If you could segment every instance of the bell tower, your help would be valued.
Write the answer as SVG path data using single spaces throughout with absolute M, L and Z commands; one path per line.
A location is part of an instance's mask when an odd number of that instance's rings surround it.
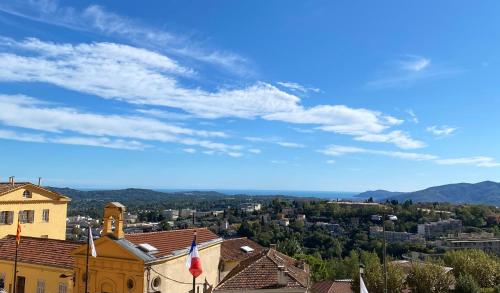
M 106 205 L 104 209 L 103 230 L 103 236 L 112 234 L 113 238 L 120 239 L 124 238 L 124 214 L 126 210 L 125 206 L 118 202 L 111 202 Z M 113 232 L 113 219 L 114 220 L 115 228 Z

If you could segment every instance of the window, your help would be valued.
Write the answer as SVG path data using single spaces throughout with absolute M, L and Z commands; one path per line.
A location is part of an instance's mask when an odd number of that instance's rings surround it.
M 127 288 L 130 290 L 134 288 L 134 280 L 129 278 L 127 281 Z
M 23 198 L 32 198 L 32 194 L 29 190 L 25 190 L 23 193 Z
M 67 293 L 67 285 L 64 283 L 59 283 L 59 291 L 57 292 L 62 293 Z
M 0 225 L 9 225 L 13 223 L 13 219 L 14 213 L 13 211 L 1 211 L 0 214 Z
M 45 293 L 45 281 L 43 280 L 38 280 L 37 283 L 37 289 L 36 293 Z
M 42 215 L 42 221 L 45 222 L 49 222 L 49 209 L 44 209 Z
M 161 283 L 161 278 L 159 277 L 155 277 L 152 282 L 152 284 L 153 288 L 158 289 L 160 287 Z
M 23 210 L 19 212 L 19 219 L 20 223 L 33 223 L 34 221 L 34 210 Z

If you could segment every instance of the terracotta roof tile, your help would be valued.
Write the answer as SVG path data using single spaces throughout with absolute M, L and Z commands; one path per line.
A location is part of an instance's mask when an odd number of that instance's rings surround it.
M 190 247 L 193 239 L 193 233 L 197 231 L 197 243 L 199 244 L 220 238 L 216 234 L 205 228 L 200 228 L 198 229 L 187 229 L 166 231 L 145 233 L 134 233 L 125 235 L 125 239 L 135 245 L 143 244 L 146 243 L 151 245 L 158 249 L 158 252 L 153 255 L 158 258 L 169 255 L 174 251 Z
M 311 288 L 313 293 L 354 293 L 353 289 L 351 287 L 351 281 L 334 281 L 326 280 L 328 281 L 323 281 L 315 283 Z
M 268 249 L 252 256 L 243 261 L 229 273 L 217 287 L 216 292 L 231 290 L 252 290 L 278 288 L 307 288 L 308 284 L 308 279 L 309 273 L 307 268 L 301 269 L 298 261 L 272 249 Z M 278 274 L 279 266 L 283 266 L 288 278 L 287 284 L 278 284 Z
M 8 182 L 0 182 L 0 194 L 8 192 L 11 190 L 21 187 L 25 185 L 29 184 L 29 182 L 17 182 L 13 184 Z
M 222 260 L 227 261 L 241 261 L 250 257 L 263 251 L 265 248 L 253 241 L 245 237 L 241 238 L 225 239 L 221 246 L 221 256 Z M 255 250 L 249 253 L 245 252 L 240 248 L 244 246 L 247 246 Z
M 71 252 L 82 244 L 77 242 L 42 238 L 28 237 L 21 237 L 19 248 L 18 257 L 18 262 L 44 265 L 49 266 L 67 268 L 73 268 L 74 262 Z M 16 243 L 16 238 L 14 235 L 10 235 L 0 239 L 0 259 L 14 261 L 15 257 Z

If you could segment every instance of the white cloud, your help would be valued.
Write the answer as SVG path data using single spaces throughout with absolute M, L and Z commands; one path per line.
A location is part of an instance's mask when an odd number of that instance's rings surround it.
M 439 126 L 433 125 L 435 126 L 430 126 L 426 128 L 426 130 L 436 136 L 447 136 L 452 134 L 458 129 L 455 127 L 450 127 L 445 125 L 443 126 Z
M 409 55 L 411 56 L 408 56 L 404 59 L 400 61 L 401 64 L 403 69 L 410 71 L 418 72 L 423 70 L 430 66 L 431 64 L 431 60 L 427 58 L 419 56 Z
M 497 162 L 494 158 L 481 156 L 474 157 L 452 158 L 441 158 L 438 156 L 430 154 L 408 152 L 388 151 L 370 149 L 348 146 L 332 145 L 318 151 L 326 155 L 337 157 L 352 154 L 368 154 L 384 156 L 415 161 L 428 161 L 442 165 L 470 165 L 478 167 L 496 167 L 500 166 L 500 162 Z
M 356 137 L 355 136 L 355 140 L 361 141 L 374 142 L 389 142 L 403 149 L 413 149 L 425 147 L 426 145 L 424 142 L 413 139 L 405 132 L 397 130 L 388 133 L 380 134 L 367 134 Z
M 437 163 L 443 165 L 471 165 L 481 167 L 496 167 L 500 166 L 500 162 L 497 162 L 494 158 L 490 157 L 481 156 L 478 156 L 474 157 L 465 157 L 459 158 L 443 159 L 437 160 Z
M 82 112 L 72 108 L 60 107 L 45 104 L 31 97 L 19 96 L 0 95 L 0 122 L 9 126 L 22 128 L 69 136 L 73 133 L 84 135 L 105 138 L 100 140 L 95 139 L 87 140 L 80 138 L 52 139 L 51 142 L 66 143 L 92 145 L 104 144 L 117 146 L 124 145 L 123 139 L 129 139 L 164 142 L 178 143 L 191 146 L 197 146 L 216 151 L 227 153 L 242 149 L 239 145 L 229 145 L 204 139 L 205 138 L 222 138 L 227 136 L 224 132 L 199 130 L 172 125 L 153 119 L 133 116 L 109 115 Z M 133 148 L 144 147 L 133 141 L 127 145 L 137 145 Z M 105 137 L 114 137 L 113 141 Z
M 14 0 L 0 3 L 0 11 L 13 15 L 31 20 L 69 28 L 75 30 L 85 31 L 120 38 L 134 44 L 160 50 L 183 57 L 215 65 L 239 74 L 252 74 L 251 69 L 248 68 L 248 60 L 234 53 L 230 52 L 203 49 L 201 45 L 194 45 L 195 41 L 167 31 L 154 28 L 135 20 L 107 11 L 99 5 L 91 5 L 80 11 L 73 7 L 64 7 L 54 0 L 42 0 L 18 1 Z
M 277 84 L 283 87 L 293 91 L 297 91 L 305 93 L 312 92 L 313 92 L 317 93 L 321 91 L 319 88 L 309 87 L 304 86 L 300 84 L 292 82 L 277 82 Z
M 153 106 L 156 108 L 138 110 L 145 114 L 149 114 L 158 117 L 169 115 L 164 108 L 174 108 L 184 111 L 178 115 L 186 114 L 190 117 L 210 119 L 226 117 L 250 119 L 261 118 L 266 120 L 302 124 L 311 124 L 324 131 L 357 136 L 376 134 L 390 136 L 394 134 L 383 134 L 387 129 L 402 124 L 402 120 L 376 111 L 360 108 L 351 108 L 344 105 L 319 105 L 308 108 L 303 106 L 299 97 L 283 91 L 267 83 L 259 82 L 242 88 L 220 89 L 212 92 L 197 88 L 189 88 L 181 85 L 180 78 L 190 78 L 195 72 L 170 58 L 152 51 L 114 43 L 70 44 L 58 44 L 32 39 L 27 39 L 20 42 L 5 38 L 1 48 L 8 52 L 0 53 L 0 80 L 15 82 L 44 82 L 68 89 L 98 96 L 107 99 L 112 99 L 134 104 Z M 395 138 L 378 140 L 399 145 L 408 145 L 415 142 L 406 133 L 404 142 Z M 10 53 L 11 49 L 17 49 L 16 54 Z M 23 51 L 26 55 L 18 55 Z
M 412 109 L 410 109 L 406 111 L 410 116 L 410 121 L 416 124 L 420 123 L 418 118 Z
M 337 162 L 334 160 L 326 160 L 326 163 L 329 164 L 334 164 Z
M 197 152 L 196 149 L 192 148 L 184 148 L 183 151 L 190 154 L 193 154 Z
M 284 147 L 291 148 L 304 148 L 305 146 L 305 145 L 297 143 L 281 141 L 275 143 L 277 144 Z
M 284 160 L 271 160 L 270 162 L 273 164 L 287 164 L 288 162 Z
M 249 152 L 255 154 L 260 154 L 262 151 L 260 149 L 254 148 L 250 148 L 252 149 L 248 149 Z
M 228 155 L 232 157 L 236 157 L 235 158 L 243 156 L 243 154 L 239 152 L 228 152 Z
M 293 142 L 285 141 L 278 137 L 269 137 L 265 138 L 261 137 L 244 137 L 244 139 L 253 142 L 262 142 L 274 144 L 284 147 L 289 148 L 304 148 L 307 147 L 303 144 Z
M 102 147 L 115 149 L 136 150 L 142 150 L 150 146 L 134 140 L 113 139 L 106 137 L 88 137 L 77 136 L 61 137 L 63 136 L 49 137 L 40 133 L 33 134 L 31 133 L 23 133 L 19 131 L 4 130 L 0 129 L 0 138 L 3 139 L 14 140 L 27 142 L 48 143 L 91 146 L 98 147 Z

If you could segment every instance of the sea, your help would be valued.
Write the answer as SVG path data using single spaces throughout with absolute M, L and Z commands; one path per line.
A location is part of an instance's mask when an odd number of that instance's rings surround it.
M 241 189 L 154 189 L 162 192 L 176 192 L 199 191 L 213 191 L 228 195 L 243 195 L 241 194 L 256 196 L 270 196 L 279 195 L 297 197 L 312 197 L 326 199 L 333 199 L 358 200 L 363 198 L 356 196 L 361 192 L 335 191 L 308 191 L 286 190 L 263 190 Z

